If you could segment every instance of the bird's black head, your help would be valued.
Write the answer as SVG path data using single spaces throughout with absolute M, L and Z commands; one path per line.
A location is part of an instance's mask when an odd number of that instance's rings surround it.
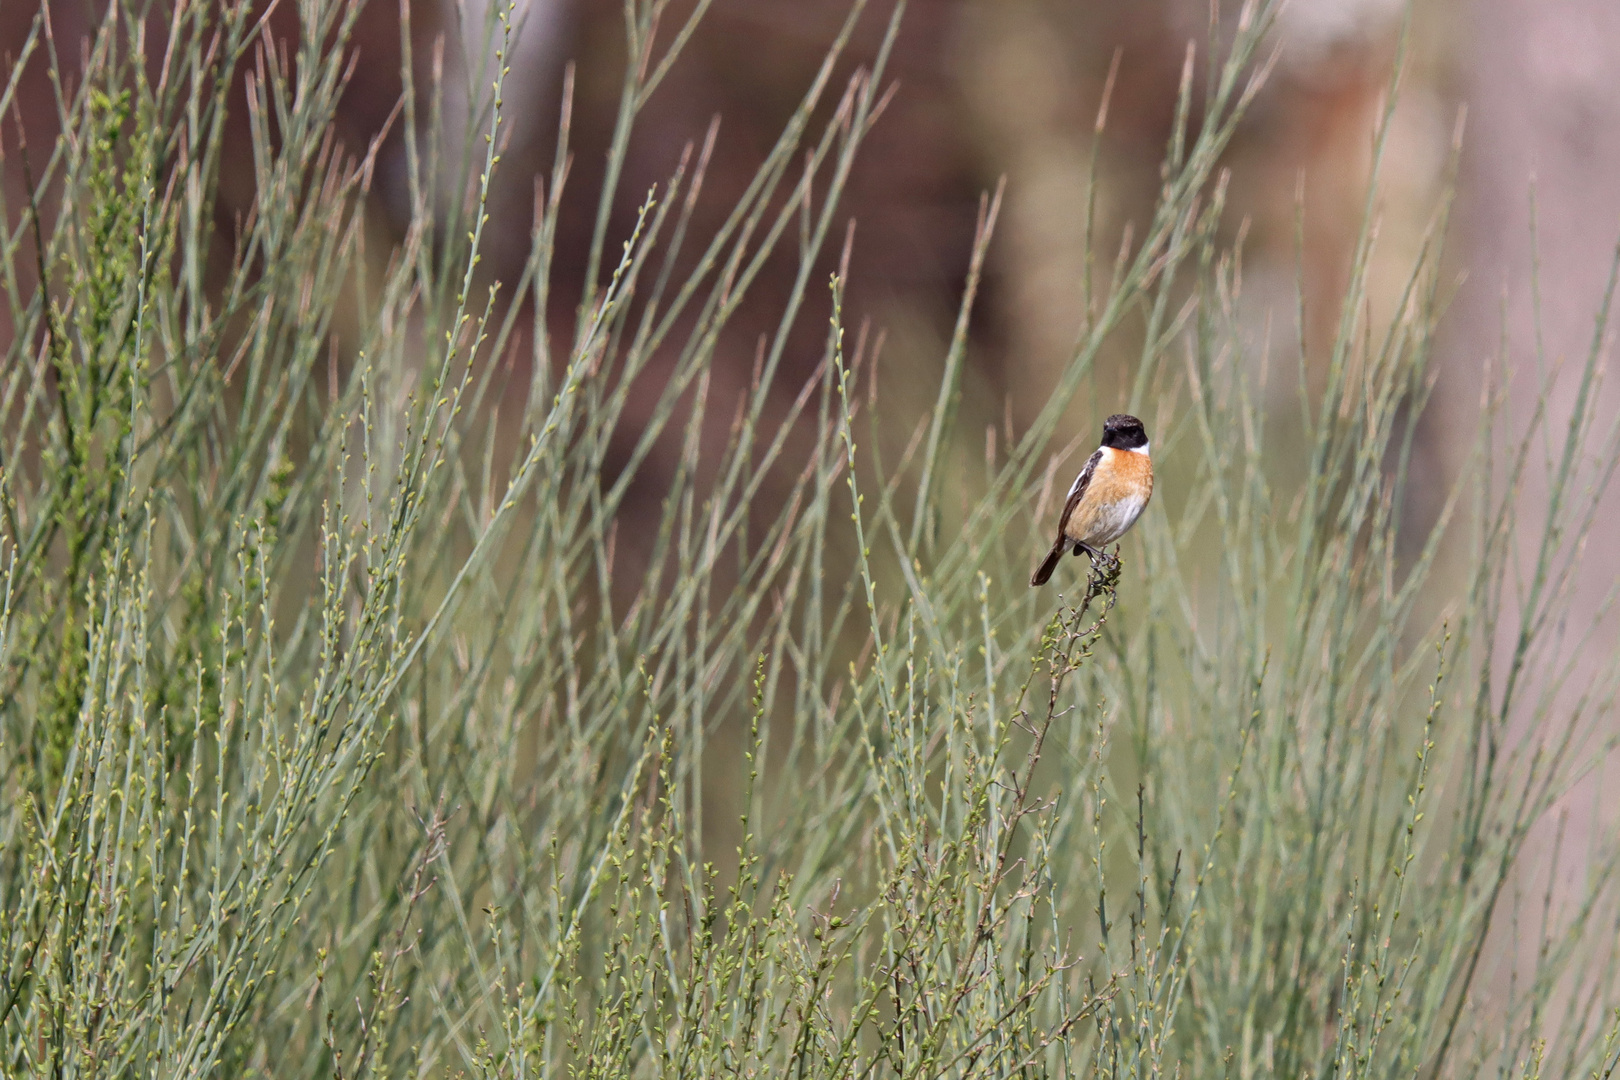
M 1138 450 L 1148 445 L 1148 437 L 1141 421 L 1133 416 L 1125 414 L 1114 414 L 1105 421 L 1101 445 L 1122 450 Z

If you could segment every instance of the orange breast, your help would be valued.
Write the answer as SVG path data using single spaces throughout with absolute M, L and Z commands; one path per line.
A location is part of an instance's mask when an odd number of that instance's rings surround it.
M 1116 541 L 1132 526 L 1151 497 L 1153 482 L 1151 460 L 1146 454 L 1105 448 L 1104 456 L 1098 463 L 1086 492 L 1066 523 L 1065 534 L 1069 539 L 1099 546 Z

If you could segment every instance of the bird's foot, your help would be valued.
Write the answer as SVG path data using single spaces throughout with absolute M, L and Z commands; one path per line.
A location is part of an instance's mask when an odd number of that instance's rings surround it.
M 1082 545 L 1089 555 L 1091 567 L 1090 584 L 1092 591 L 1099 591 L 1113 587 L 1118 581 L 1122 567 L 1117 544 L 1113 553 L 1103 549 L 1094 548 L 1089 545 Z

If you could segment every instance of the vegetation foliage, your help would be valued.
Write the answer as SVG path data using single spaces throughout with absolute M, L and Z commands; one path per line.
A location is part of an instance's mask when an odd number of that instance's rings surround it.
M 918 417 L 877 419 L 880 360 L 864 330 L 844 333 L 839 197 L 882 109 L 897 11 L 870 66 L 846 58 L 860 3 L 738 203 L 711 234 L 693 225 L 714 130 L 618 234 L 613 214 L 636 119 L 705 13 L 628 0 L 623 93 L 577 311 L 555 311 L 553 252 L 569 168 L 567 109 L 521 277 L 494 282 L 478 266 L 503 133 L 509 10 L 492 14 L 490 68 L 469 71 L 472 123 L 447 124 L 402 35 L 409 229 L 385 251 L 366 233 L 377 152 L 350 154 L 332 134 L 356 0 L 299 0 L 297 43 L 274 43 L 251 3 L 111 0 L 74 71 L 43 7 L 0 95 L 6 116 L 29 64 L 52 72 L 61 134 L 50 147 L 5 143 L 27 184 L 0 190 L 5 363 L 0 368 L 0 1070 L 6 1075 L 1336 1076 L 1613 1075 L 1618 844 L 1597 825 L 1580 851 L 1547 824 L 1609 752 L 1617 667 L 1595 661 L 1569 611 L 1574 576 L 1620 448 L 1597 404 L 1607 307 L 1585 358 L 1546 375 L 1533 410 L 1504 410 L 1505 364 L 1487 379 L 1476 451 L 1432 528 L 1406 512 L 1414 442 L 1432 384 L 1444 207 L 1395 311 L 1370 311 L 1373 194 L 1330 355 L 1266 356 L 1247 330 L 1219 160 L 1272 55 L 1268 2 L 1225 13 L 1189 62 L 1154 216 L 1087 274 L 1081 338 L 1036 421 L 975 451 L 978 414 L 960 395 L 970 309 L 1000 199 L 989 199 L 935 404 Z M 1137 347 L 1130 400 L 1153 433 L 1162 494 L 1126 546 L 1123 573 L 1074 571 L 1064 596 L 1023 584 L 1075 455 L 1057 451 L 1100 356 Z M 740 401 L 712 392 L 712 362 L 763 266 L 775 258 L 798 272 Z M 245 86 L 256 186 L 251 212 L 226 227 L 215 210 L 232 85 Z M 779 385 L 792 331 L 829 313 L 822 365 L 804 387 Z M 622 466 L 607 466 L 634 385 L 658 400 Z M 1567 431 L 1549 420 L 1554 380 L 1575 388 Z M 1267 405 L 1298 375 L 1298 411 Z

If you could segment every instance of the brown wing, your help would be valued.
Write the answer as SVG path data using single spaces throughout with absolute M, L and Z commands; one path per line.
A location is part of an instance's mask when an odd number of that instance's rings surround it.
M 1071 488 L 1059 521 L 1058 530 L 1058 540 L 1062 541 L 1067 534 L 1066 530 L 1072 514 L 1086 494 L 1096 469 L 1105 451 L 1099 447 L 1085 463 Z
M 1069 492 L 1059 521 L 1057 537 L 1052 548 L 1043 561 L 1035 570 L 1030 583 L 1033 588 L 1047 583 L 1071 543 L 1066 534 L 1066 528 L 1075 509 L 1086 494 L 1096 469 L 1103 456 L 1103 451 L 1100 447 L 1087 461 L 1076 478 Z

